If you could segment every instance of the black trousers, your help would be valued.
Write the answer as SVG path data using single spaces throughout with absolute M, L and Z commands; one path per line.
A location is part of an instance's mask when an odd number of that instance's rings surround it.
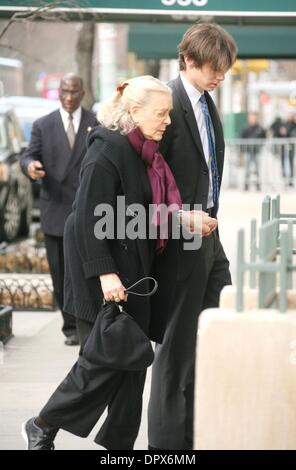
M 55 428 L 61 428 L 80 437 L 87 437 L 107 407 L 108 411 L 107 417 L 95 438 L 96 443 L 110 450 L 128 450 L 133 448 L 140 427 L 142 408 L 142 398 L 146 375 L 146 370 L 132 372 L 118 371 L 95 366 L 85 361 L 80 353 L 79 358 L 69 373 L 50 398 L 39 414 L 48 425 Z M 77 319 L 78 334 L 82 350 L 86 340 L 92 328 L 92 323 Z
M 148 433 L 149 443 L 152 447 L 171 450 L 186 449 L 192 449 L 193 441 L 194 380 L 197 326 L 199 313 L 206 308 L 218 307 L 220 292 L 224 285 L 231 284 L 231 278 L 229 270 L 229 263 L 216 233 L 203 239 L 202 246 L 197 260 L 194 264 L 192 272 L 189 272 L 187 277 L 179 280 L 175 289 L 173 307 L 165 333 L 163 343 L 156 345 L 155 356 L 152 371 L 151 393 L 148 409 Z
M 59 237 L 45 234 L 45 243 L 48 261 L 53 284 L 54 293 L 58 306 L 62 313 L 63 321 L 62 331 L 66 337 L 76 334 L 76 322 L 75 317 L 63 311 L 64 295 L 64 262 L 63 241 L 63 237 Z
M 93 327 L 93 323 L 87 321 L 76 317 L 77 334 L 78 336 L 80 346 L 80 350 L 79 355 L 83 354 L 82 353 L 83 348 L 88 337 Z
M 294 173 L 294 147 L 290 148 L 289 145 L 286 145 L 282 146 L 281 154 L 282 172 L 282 176 L 293 181 Z
M 252 169 L 252 165 L 254 168 L 254 172 L 256 179 L 256 186 L 260 186 L 259 164 L 259 158 L 258 160 L 259 155 L 253 151 L 253 153 L 246 153 L 245 156 L 245 186 L 248 186 L 250 182 L 251 175 Z

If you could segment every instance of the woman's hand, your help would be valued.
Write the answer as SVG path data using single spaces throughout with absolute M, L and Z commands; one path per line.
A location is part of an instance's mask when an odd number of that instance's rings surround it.
M 105 301 L 114 301 L 118 302 L 123 301 L 127 301 L 128 296 L 125 292 L 125 288 L 122 284 L 120 279 L 116 273 L 109 274 L 105 274 L 100 276 L 101 286 Z

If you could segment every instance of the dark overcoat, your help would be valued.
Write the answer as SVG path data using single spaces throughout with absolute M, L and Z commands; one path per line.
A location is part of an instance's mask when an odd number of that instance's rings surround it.
M 89 136 L 89 147 L 81 168 L 80 184 L 73 207 L 73 211 L 66 224 L 64 236 L 65 270 L 65 311 L 90 322 L 94 322 L 102 303 L 103 297 L 98 276 L 108 273 L 117 273 L 127 288 L 142 277 L 151 275 L 151 267 L 154 257 L 154 240 L 149 240 L 147 233 L 145 238 L 130 239 L 126 233 L 126 228 L 135 216 L 133 204 L 140 204 L 147 212 L 147 231 L 149 224 L 148 207 L 152 200 L 151 189 L 147 174 L 145 163 L 130 144 L 126 136 L 122 135 L 117 131 L 111 131 L 99 126 Z M 136 320 L 152 340 L 161 341 L 163 330 L 153 327 L 153 314 L 150 309 L 150 298 L 129 295 L 125 308 Z M 112 227 L 104 239 L 96 238 L 95 229 L 105 215 L 101 211 L 103 203 L 114 209 L 114 238 L 112 232 Z M 121 199 L 120 208 L 124 200 L 124 214 L 118 209 L 117 202 L 118 195 L 125 200 Z M 142 292 L 150 290 L 151 286 L 147 285 L 142 287 Z M 119 224 L 121 228 L 121 237 L 117 236 Z

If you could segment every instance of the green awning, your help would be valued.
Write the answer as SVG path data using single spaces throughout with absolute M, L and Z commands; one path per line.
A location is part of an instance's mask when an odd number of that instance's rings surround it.
M 243 59 L 246 58 L 283 58 L 296 58 L 296 27 L 270 27 L 224 26 L 227 31 L 233 36 L 238 46 L 238 57 Z M 189 26 L 188 24 L 176 25 L 177 24 L 165 25 L 140 24 L 129 26 L 129 51 L 135 53 L 139 59 L 172 59 L 177 57 L 177 46 L 181 39 L 184 32 Z
M 178 21 L 191 22 L 200 18 L 209 17 L 214 21 L 220 24 L 237 25 L 269 24 L 278 25 L 295 25 L 296 13 L 296 2 L 291 0 L 166 0 L 66 0 L 62 3 L 58 2 L 57 10 L 67 12 L 69 20 L 79 20 L 105 21 L 136 22 L 162 22 Z M 0 0 L 0 17 L 9 16 L 18 11 L 24 11 L 29 8 L 54 3 L 48 0 L 39 1 L 35 0 Z

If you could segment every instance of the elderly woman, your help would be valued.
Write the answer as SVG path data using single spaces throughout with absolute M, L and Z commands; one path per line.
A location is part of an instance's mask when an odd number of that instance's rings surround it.
M 83 347 L 92 329 L 103 300 L 119 302 L 126 301 L 126 309 L 150 339 L 160 342 L 163 332 L 152 327 L 149 297 L 126 296 L 126 288 L 141 278 L 150 274 L 154 255 L 165 250 L 166 238 L 159 235 L 153 240 L 148 236 L 128 237 L 127 226 L 135 214 L 129 208 L 137 204 L 144 208 L 147 220 L 143 222 L 146 230 L 152 222 L 148 217 L 149 204 L 165 204 L 181 208 L 180 195 L 171 172 L 158 150 L 158 144 L 170 122 L 169 114 L 172 107 L 171 91 L 166 85 L 149 75 L 132 79 L 119 86 L 114 96 L 102 106 L 99 118 L 101 125 L 90 134 L 88 145 L 88 151 L 82 165 L 80 184 L 73 207 L 73 211 L 67 221 L 64 238 L 65 248 L 65 301 L 64 310 L 77 318 L 81 346 L 80 357 L 83 356 Z M 82 362 L 78 360 L 65 379 L 56 390 L 38 416 L 30 419 L 23 426 L 23 434 L 29 450 L 55 449 L 53 442 L 59 427 L 83 438 L 88 435 L 107 406 L 108 415 L 94 442 L 108 449 L 132 449 L 139 429 L 142 405 L 142 396 L 146 371 L 118 371 Z M 110 209 L 105 226 L 102 222 L 104 207 Z M 124 197 L 123 211 L 119 209 L 118 196 Z M 152 213 L 156 226 L 159 219 Z

